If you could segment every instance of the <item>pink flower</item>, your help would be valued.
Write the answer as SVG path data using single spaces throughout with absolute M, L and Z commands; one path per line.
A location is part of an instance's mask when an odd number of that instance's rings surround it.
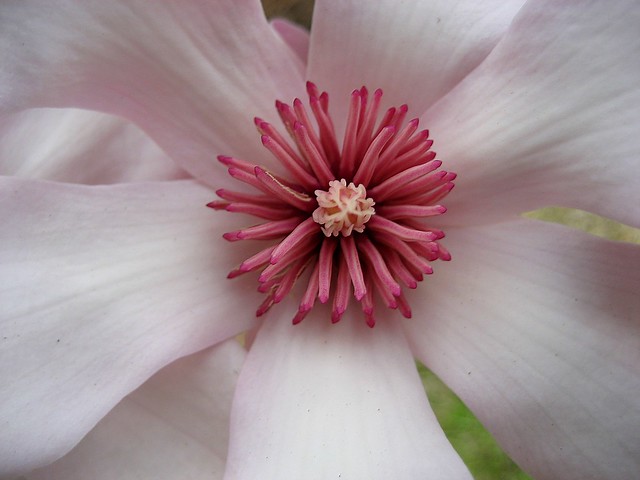
M 0 103 L 7 113 L 34 107 L 75 107 L 113 113 L 138 125 L 163 151 L 154 149 L 123 123 L 99 127 L 80 150 L 81 129 L 65 130 L 69 149 L 51 170 L 33 169 L 1 180 L 0 376 L 5 394 L 0 401 L 0 463 L 3 475 L 18 474 L 61 460 L 32 474 L 32 478 L 357 478 L 378 479 L 470 478 L 433 416 L 414 367 L 414 356 L 427 365 L 461 396 L 516 461 L 536 479 L 625 479 L 638 477 L 640 410 L 640 250 L 634 245 L 611 242 L 559 226 L 520 218 L 521 212 L 553 204 L 585 209 L 639 226 L 640 78 L 639 2 L 527 2 L 441 2 L 317 2 L 310 39 L 286 23 L 269 26 L 256 1 L 114 2 L 6 2 L 2 7 Z M 255 115 L 276 126 L 274 101 L 303 97 L 307 78 L 330 93 L 336 132 L 344 132 L 349 92 L 363 85 L 384 90 L 383 107 L 406 103 L 429 131 L 439 158 L 460 175 L 446 200 L 447 214 L 430 218 L 429 225 L 444 231 L 453 261 L 434 263 L 434 273 L 406 297 L 414 312 L 411 320 L 379 308 L 374 329 L 367 326 L 353 306 L 332 326 L 330 309 L 315 307 L 299 325 L 291 325 L 303 293 L 294 291 L 258 322 L 253 313 L 263 299 L 250 275 L 229 281 L 225 274 L 257 251 L 255 245 L 227 244 L 220 236 L 247 226 L 247 218 L 205 209 L 216 188 L 236 188 L 214 160 L 218 153 L 276 168 L 251 125 Z M 0 159 L 5 173 L 20 173 L 17 156 L 39 167 L 36 150 L 56 151 L 48 132 L 21 140 Z M 1 128 L 7 139 L 14 139 L 43 112 L 22 112 L 23 119 L 5 117 Z M 131 136 L 131 148 L 104 140 L 110 127 Z M 128 153 L 126 165 L 115 172 L 103 166 L 119 152 Z M 248 353 L 230 338 L 249 330 Z M 165 154 L 193 177 L 167 166 Z M 148 173 L 132 172 L 139 160 Z

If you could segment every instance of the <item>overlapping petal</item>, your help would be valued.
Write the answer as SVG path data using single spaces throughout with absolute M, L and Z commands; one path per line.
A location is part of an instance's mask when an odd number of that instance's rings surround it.
M 475 228 L 449 229 L 446 243 L 455 255 L 451 265 L 441 266 L 419 294 L 412 298 L 416 310 L 422 312 L 405 324 L 416 355 L 461 396 L 517 462 L 537 479 L 601 479 L 622 480 L 636 477 L 640 467 L 640 401 L 637 393 L 640 389 L 640 249 L 636 245 L 612 242 L 561 226 L 525 219 Z
M 277 18 L 272 21 L 271 24 L 274 29 L 293 50 L 303 62 L 306 66 L 308 55 L 310 38 L 309 33 L 306 29 L 285 19 Z
M 232 410 L 230 448 L 225 479 L 236 480 L 263 478 L 296 479 L 356 478 L 377 479 L 470 479 L 469 473 L 447 440 L 430 408 L 403 333 L 394 320 L 380 321 L 373 330 L 351 317 L 333 326 L 329 321 L 330 313 L 313 311 L 301 324 L 294 326 L 279 316 L 266 318 L 250 350 L 239 380 Z M 290 307 L 289 312 L 292 317 L 295 309 Z
M 164 180 L 185 178 L 186 174 L 153 143 L 146 135 L 133 125 L 118 118 L 96 112 L 73 109 L 33 109 L 0 118 L 0 174 L 35 179 L 53 180 L 62 182 L 88 184 L 105 184 L 126 182 Z
M 0 464 L 5 471 L 23 471 L 51 462 L 71 449 L 120 399 L 142 383 L 157 370 L 177 358 L 229 338 L 252 326 L 255 298 L 241 286 L 227 292 L 225 274 L 242 256 L 241 248 L 221 256 L 217 244 L 223 231 L 234 225 L 224 223 L 230 216 L 216 216 L 205 206 L 212 192 L 192 181 L 167 182 L 93 187 L 7 178 L 0 183 L 0 264 L 2 355 L 0 378 L 4 391 L 12 393 L 0 398 L 2 433 Z
M 434 147 L 451 168 L 460 174 L 455 191 L 448 199 L 449 220 L 458 224 L 477 224 L 549 205 L 558 205 L 583 209 L 635 226 L 640 224 L 640 177 L 636 173 L 640 165 L 640 109 L 640 62 L 640 36 L 636 33 L 640 19 L 640 9 L 637 0 L 624 0 L 613 4 L 601 1 L 561 2 L 537 0 L 527 3 L 501 42 L 483 64 L 422 118 L 436 142 Z
M 460 81 L 483 60 L 499 40 L 524 0 L 496 0 L 477 2 L 470 0 L 444 0 L 430 1 L 414 0 L 399 2 L 392 0 L 368 2 L 365 9 L 361 1 L 355 0 L 337 2 L 329 0 L 316 0 L 311 37 L 308 77 L 337 98 L 345 98 L 353 89 L 363 85 L 384 90 L 386 106 L 408 103 L 413 113 L 419 115 Z M 338 119 L 344 116 L 336 104 L 334 110 Z
M 0 102 L 5 109 L 48 106 L 79 107 L 99 110 L 120 115 L 139 125 L 177 162 L 196 177 L 211 184 L 216 184 L 217 173 L 212 164 L 217 153 L 228 153 L 249 158 L 261 158 L 261 146 L 252 125 L 253 114 L 272 120 L 275 115 L 272 102 L 277 98 L 291 98 L 302 93 L 304 87 L 302 62 L 266 21 L 259 0 L 245 0 L 161 2 L 150 7 L 145 0 L 119 0 L 106 3 L 100 0 L 82 1 L 64 0 L 53 4 L 44 0 L 7 2 L 1 10 L 0 56 L 3 66 L 0 76 Z
M 227 449 L 229 416 L 234 388 L 246 352 L 234 339 L 225 343 L 179 360 L 164 368 L 118 404 L 82 441 L 73 451 L 59 461 L 27 476 L 28 480 L 87 480 L 140 479 L 173 480 L 177 478 L 188 480 L 200 480 L 206 478 L 222 478 Z

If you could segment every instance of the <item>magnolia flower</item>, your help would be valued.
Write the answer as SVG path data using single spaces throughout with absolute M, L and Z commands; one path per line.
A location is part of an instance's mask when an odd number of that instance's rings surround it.
M 518 214 L 553 203 L 588 210 L 639 226 L 638 186 L 640 73 L 637 1 L 548 2 L 396 2 L 316 1 L 311 37 L 286 23 L 268 25 L 256 0 L 165 3 L 70 1 L 7 1 L 2 7 L 0 102 L 7 113 L 40 106 L 92 109 L 124 117 L 141 128 L 161 149 L 152 151 L 136 137 L 120 176 L 69 174 L 110 161 L 113 151 L 95 142 L 77 151 L 83 132 L 66 130 L 60 166 L 44 173 L 3 178 L 1 210 L 2 380 L 0 462 L 4 476 L 34 471 L 32 478 L 355 478 L 380 479 L 471 478 L 445 437 L 429 406 L 413 363 L 417 357 L 455 390 L 521 467 L 537 479 L 629 479 L 640 472 L 640 373 L 640 254 L 637 246 L 611 242 L 560 226 L 521 218 Z M 254 310 L 264 299 L 250 273 L 229 281 L 225 274 L 261 248 L 254 241 L 228 244 L 222 233 L 243 231 L 250 217 L 207 209 L 217 189 L 238 190 L 214 159 L 217 154 L 260 166 L 274 178 L 293 180 L 261 143 L 251 119 L 278 126 L 273 102 L 304 98 L 306 79 L 328 92 L 337 142 L 348 128 L 349 97 L 354 88 L 383 89 L 381 110 L 406 103 L 429 134 L 442 165 L 459 173 L 454 190 L 445 198 L 447 213 L 428 218 L 428 229 L 446 233 L 436 241 L 451 252 L 452 262 L 434 261 L 434 272 L 414 290 L 403 288 L 412 319 L 377 307 L 373 329 L 362 319 L 355 299 L 334 325 L 331 306 L 316 305 L 297 326 L 293 324 L 306 288 L 294 289 L 258 320 Z M 343 216 L 338 238 L 366 234 L 387 205 L 363 194 L 356 217 Z M 48 133 L 15 143 L 10 158 L 27 156 L 49 139 Z M 336 200 L 352 178 L 317 189 L 319 198 Z M 37 111 L 5 119 L 8 139 Z M 148 166 L 148 182 L 130 170 L 138 160 Z M 248 353 L 230 338 L 249 330 Z M 363 277 L 374 280 L 370 260 L 363 259 Z M 165 154 L 191 176 L 166 167 Z M 87 151 L 86 165 L 74 163 L 78 152 Z M 70 183 L 124 183 L 95 186 Z

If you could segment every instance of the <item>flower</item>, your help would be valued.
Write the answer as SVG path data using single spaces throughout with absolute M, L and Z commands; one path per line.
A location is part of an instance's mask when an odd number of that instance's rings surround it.
M 640 406 L 639 249 L 634 245 L 610 242 L 559 226 L 520 218 L 519 213 L 553 203 L 585 209 L 638 226 L 638 118 L 640 38 L 636 34 L 640 11 L 637 1 L 561 3 L 539 0 L 526 2 L 461 2 L 454 7 L 434 2 L 316 2 L 311 38 L 266 23 L 257 2 L 251 0 L 171 3 L 66 1 L 54 5 L 33 0 L 2 5 L 0 103 L 7 112 L 34 107 L 76 107 L 114 113 L 138 125 L 182 168 L 198 180 L 171 180 L 176 172 L 155 172 L 152 181 L 90 186 L 12 177 L 2 178 L 1 223 L 2 384 L 10 394 L 0 404 L 2 474 L 26 472 L 62 457 L 90 432 L 72 453 L 33 475 L 69 478 L 136 476 L 222 477 L 222 449 L 209 452 L 227 437 L 215 428 L 225 423 L 230 389 L 234 389 L 224 478 L 470 478 L 433 416 L 414 368 L 414 355 L 445 380 L 488 427 L 510 455 L 535 478 L 632 478 L 638 475 Z M 380 315 L 372 329 L 349 311 L 333 326 L 330 312 L 316 307 L 298 326 L 290 323 L 300 303 L 287 298 L 260 323 L 252 314 L 261 297 L 250 278 L 228 281 L 223 273 L 256 250 L 224 244 L 220 235 L 240 228 L 242 220 L 203 208 L 217 188 L 233 188 L 211 159 L 218 153 L 275 167 L 248 126 L 255 115 L 274 125 L 272 102 L 302 97 L 307 78 L 328 91 L 332 99 L 346 98 L 355 86 L 381 87 L 389 105 L 408 103 L 432 135 L 440 158 L 460 175 L 447 201 L 448 212 L 429 221 L 446 232 L 444 243 L 454 256 L 408 297 L 414 318 Z M 345 131 L 346 102 L 332 103 L 336 132 Z M 249 329 L 249 352 L 223 341 Z M 104 462 L 115 451 L 126 463 Z M 145 438 L 142 448 L 130 438 Z

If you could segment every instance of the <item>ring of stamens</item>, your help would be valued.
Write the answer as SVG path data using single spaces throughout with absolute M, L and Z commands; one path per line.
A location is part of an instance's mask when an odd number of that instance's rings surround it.
M 433 272 L 430 262 L 452 258 L 439 241 L 444 235 L 440 230 L 428 227 L 422 219 L 443 214 L 446 210 L 439 202 L 453 187 L 454 173 L 439 170 L 441 162 L 435 158 L 427 130 L 417 131 L 418 119 L 404 123 L 408 107 L 390 108 L 376 125 L 382 94 L 378 88 L 371 97 L 365 87 L 352 92 L 344 139 L 340 148 L 329 113 L 328 93 L 319 91 L 313 83 L 308 82 L 309 105 L 315 121 L 315 128 L 301 100 L 295 99 L 292 106 L 276 101 L 276 107 L 283 123 L 293 142 L 289 144 L 274 126 L 256 117 L 255 121 L 263 144 L 287 171 L 287 176 L 279 176 L 265 168 L 233 157 L 223 156 L 218 157 L 235 179 L 251 186 L 258 192 L 253 194 L 223 189 L 216 192 L 222 200 L 209 203 L 210 208 L 250 214 L 262 219 L 262 223 L 223 235 L 229 241 L 249 239 L 277 241 L 247 259 L 227 276 L 231 278 L 252 271 L 260 271 L 258 290 L 267 296 L 256 312 L 259 317 L 286 297 L 300 278 L 308 278 L 293 324 L 299 323 L 311 310 L 318 299 L 322 304 L 332 299 L 332 322 L 339 322 L 353 296 L 361 305 L 366 324 L 375 326 L 375 305 L 377 301 L 409 318 L 412 313 L 403 292 L 403 287 L 413 289 L 427 275 Z

